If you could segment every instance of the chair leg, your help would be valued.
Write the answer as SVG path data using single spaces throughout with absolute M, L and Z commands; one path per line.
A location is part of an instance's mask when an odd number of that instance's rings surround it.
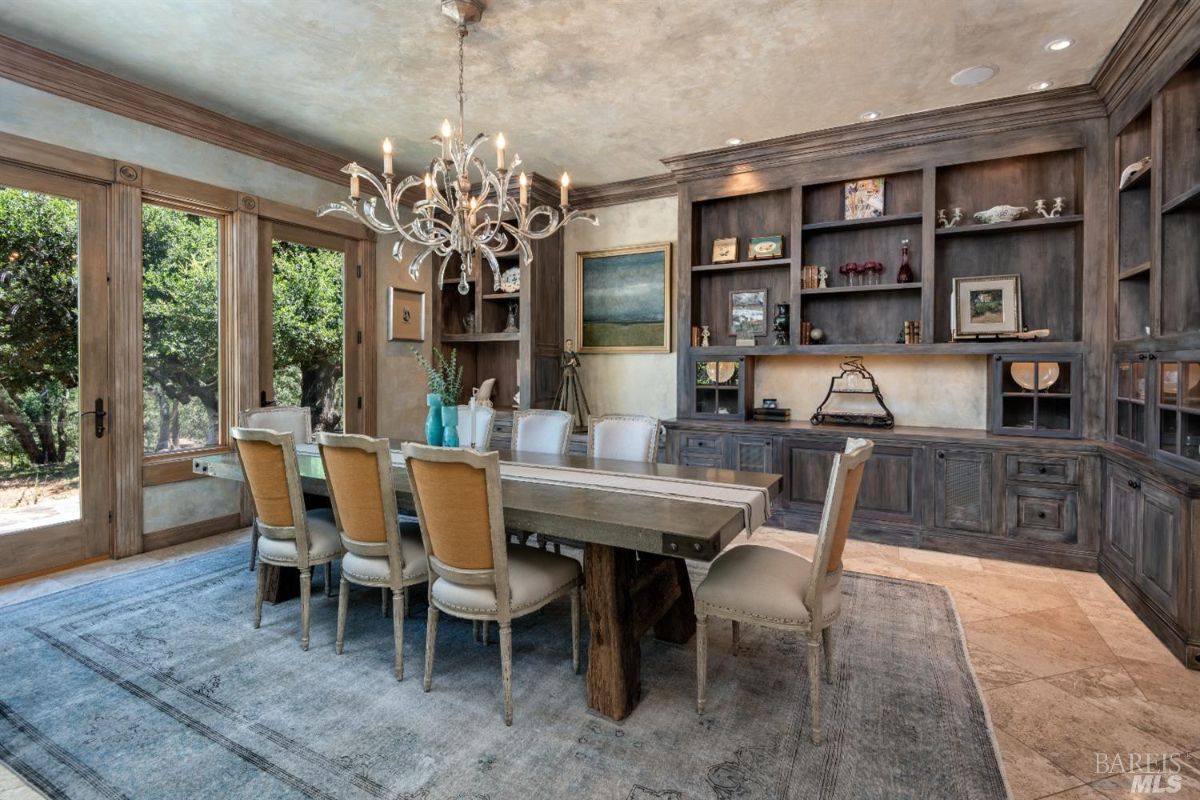
M 303 650 L 307 650 L 309 645 L 310 610 L 311 590 L 311 570 L 300 570 L 300 577 L 301 601 L 301 645 Z
M 511 727 L 513 716 L 512 687 L 512 641 L 511 622 L 500 622 L 500 643 L 504 694 L 505 724 Z
M 822 740 L 821 723 L 820 688 L 821 681 L 820 640 L 814 635 L 810 635 L 807 648 L 810 698 L 810 714 L 811 740 L 814 745 L 820 745 Z
M 580 674 L 580 621 L 581 599 L 581 590 L 578 585 L 571 591 L 571 617 L 572 639 L 572 659 L 573 670 L 575 674 Z
M 825 679 L 826 683 L 832 684 L 834 671 L 834 653 L 833 644 L 834 640 L 832 627 L 827 627 L 822 630 L 822 647 L 824 652 L 825 672 Z
M 254 629 L 260 628 L 262 613 L 262 608 L 265 592 L 267 577 L 265 566 L 260 562 L 257 567 L 257 582 L 254 613 Z
M 403 653 L 403 642 L 404 634 L 403 623 L 406 613 L 404 592 L 400 590 L 393 590 L 393 622 L 395 657 L 395 672 L 397 681 L 402 681 L 404 676 Z
M 259 537 L 260 535 L 256 519 L 252 521 L 251 540 L 251 547 L 249 568 L 251 572 L 255 571 Z
M 489 621 L 484 619 L 481 623 L 482 627 L 482 641 L 485 646 L 489 645 Z
M 324 566 L 324 582 L 325 596 L 329 598 L 333 597 L 332 580 L 332 562 L 326 562 Z
M 412 607 L 411 598 L 409 590 L 410 587 L 406 585 L 402 589 L 405 613 L 406 618 L 412 611 Z
M 335 652 L 339 655 L 343 653 L 345 627 L 348 611 L 348 606 L 350 585 L 348 581 L 343 577 L 340 582 L 338 602 L 338 613 L 336 631 Z
M 389 604 L 389 590 L 385 587 L 381 587 L 381 612 L 384 618 L 386 618 L 388 614 Z
M 734 619 L 731 623 L 732 654 L 736 657 L 737 656 L 740 639 L 740 623 Z
M 429 692 L 431 688 L 438 620 L 438 611 L 431 603 L 428 608 L 425 658 L 424 691 Z
M 697 614 L 696 640 L 697 696 L 697 714 L 703 714 L 706 699 L 706 675 L 707 653 L 707 615 Z

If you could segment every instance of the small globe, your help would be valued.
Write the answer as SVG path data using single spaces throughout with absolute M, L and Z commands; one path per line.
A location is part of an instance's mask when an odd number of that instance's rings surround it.
M 810 341 L 814 344 L 819 344 L 825 340 L 825 332 L 820 328 L 813 328 L 810 332 Z

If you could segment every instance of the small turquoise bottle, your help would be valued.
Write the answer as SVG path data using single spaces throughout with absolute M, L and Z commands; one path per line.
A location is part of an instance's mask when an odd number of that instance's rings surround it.
M 443 446 L 444 432 L 442 418 L 442 397 L 438 394 L 427 394 L 427 404 L 429 408 L 425 424 L 426 443 L 431 446 Z
M 441 413 L 443 428 L 443 445 L 447 447 L 458 447 L 460 443 L 458 435 L 458 405 L 444 405 L 441 409 Z

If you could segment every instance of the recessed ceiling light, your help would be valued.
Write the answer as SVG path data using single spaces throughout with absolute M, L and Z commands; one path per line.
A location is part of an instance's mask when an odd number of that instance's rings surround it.
M 871 121 L 879 119 L 881 116 L 881 112 L 875 110 L 871 110 L 865 112 L 860 115 L 860 120 L 865 121 Z
M 726 144 L 730 146 L 736 146 L 742 144 L 744 140 L 741 138 L 736 137 L 732 137 L 726 140 Z
M 979 65 L 964 69 L 951 76 L 950 81 L 952 84 L 960 86 L 970 86 L 980 84 L 994 77 L 998 70 L 996 67 L 985 65 Z
M 1054 81 L 1042 80 L 1030 84 L 1028 88 L 1032 91 L 1044 91 L 1054 86 Z
M 1074 40 L 1067 38 L 1059 38 L 1052 40 L 1045 45 L 1045 50 L 1055 52 L 1064 50 L 1070 47 L 1074 44 Z

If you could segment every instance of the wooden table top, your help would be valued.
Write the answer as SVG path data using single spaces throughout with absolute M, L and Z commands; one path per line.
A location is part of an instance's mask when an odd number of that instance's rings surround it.
M 524 480 L 502 479 L 506 525 L 514 529 L 651 553 L 710 561 L 745 527 L 742 508 L 674 498 L 639 495 L 587 487 L 537 483 Z M 641 462 L 593 459 L 577 456 L 499 451 L 501 460 L 540 466 L 556 466 L 706 481 L 768 490 L 773 501 L 778 495 L 782 480 L 781 475 Z M 244 481 L 236 454 L 227 453 L 194 458 L 192 471 L 217 478 Z M 317 455 L 297 453 L 304 492 L 321 495 L 328 495 L 321 459 Z M 393 469 L 393 482 L 401 508 L 412 508 L 412 494 L 406 470 Z

